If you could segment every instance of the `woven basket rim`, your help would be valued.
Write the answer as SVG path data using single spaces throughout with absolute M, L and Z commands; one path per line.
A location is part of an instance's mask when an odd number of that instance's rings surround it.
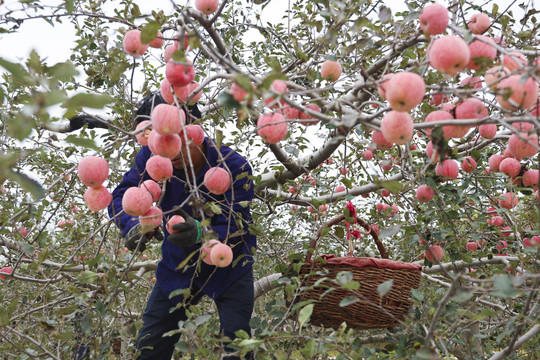
M 310 260 L 309 264 L 315 263 L 323 265 L 348 265 L 359 268 L 367 267 L 386 268 L 400 270 L 422 270 L 422 265 L 415 263 L 411 263 L 393 260 L 369 257 L 358 257 L 350 256 L 338 257 L 332 254 L 328 254 L 324 255 L 320 255 L 314 260 Z M 324 259 L 325 263 L 321 262 L 320 259 Z

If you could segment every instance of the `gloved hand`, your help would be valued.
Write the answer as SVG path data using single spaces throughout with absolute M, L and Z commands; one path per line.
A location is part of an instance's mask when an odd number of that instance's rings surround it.
M 198 221 L 189 215 L 188 213 L 181 209 L 179 209 L 174 213 L 181 216 L 185 219 L 185 223 L 179 223 L 172 226 L 172 230 L 176 232 L 169 235 L 168 240 L 177 246 L 184 248 L 190 247 L 202 242 L 201 241 L 202 229 Z
M 142 235 L 139 231 L 140 226 L 141 225 L 137 224 L 129 230 L 125 238 L 125 245 L 130 251 L 134 251 L 137 247 L 138 242 L 141 242 L 139 247 L 139 251 L 143 252 L 146 248 L 146 243 L 153 237 L 160 241 L 164 240 L 163 239 L 163 234 L 156 228 Z

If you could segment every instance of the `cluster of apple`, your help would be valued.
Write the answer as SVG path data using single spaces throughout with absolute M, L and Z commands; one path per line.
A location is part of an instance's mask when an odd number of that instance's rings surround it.
M 218 267 L 226 267 L 230 265 L 232 261 L 233 257 L 233 253 L 231 248 L 227 244 L 221 243 L 219 240 L 211 239 L 204 242 L 201 248 L 200 253 L 201 251 L 200 258 L 206 263 Z M 185 222 L 185 220 L 182 216 L 178 215 L 174 215 L 167 221 L 166 228 L 170 235 L 179 231 L 174 230 L 173 227 L 176 224 Z
M 88 156 L 81 160 L 78 165 L 78 176 L 82 183 L 88 187 L 84 194 L 84 199 L 88 207 L 93 211 L 99 211 L 106 208 L 112 200 L 112 196 L 107 188 L 102 185 L 107 178 L 109 173 L 109 165 L 104 159 L 97 156 Z
M 218 267 L 226 267 L 230 265 L 232 261 L 233 257 L 233 252 L 231 248 L 226 244 L 222 243 L 219 240 L 211 239 L 206 241 L 201 248 L 201 253 L 200 258 L 206 263 Z
M 284 139 L 288 131 L 288 121 L 295 121 L 304 126 L 310 126 L 318 124 L 319 120 L 314 117 L 312 113 L 320 113 L 321 109 L 316 103 L 305 104 L 306 112 L 300 110 L 286 103 L 283 99 L 279 99 L 282 95 L 288 94 L 289 91 L 286 83 L 281 80 L 274 80 L 270 88 L 270 92 L 279 94 L 277 99 L 272 95 L 265 97 L 264 102 L 273 112 L 261 114 L 257 121 L 257 132 L 264 142 L 271 144 L 277 143 Z M 337 81 L 342 73 L 341 66 L 337 61 L 328 60 L 323 63 L 321 71 L 321 76 L 332 81 Z M 247 92 L 239 86 L 232 84 L 230 91 L 236 101 L 245 101 Z
M 173 172 L 173 161 L 182 161 L 181 152 L 183 142 L 182 138 L 197 145 L 201 145 L 204 140 L 204 132 L 201 126 L 192 124 L 190 125 L 185 125 L 185 114 L 183 110 L 169 104 L 159 104 L 152 111 L 150 121 L 147 120 L 140 123 L 137 127 L 136 132 L 136 138 L 139 143 L 144 146 L 148 146 L 153 155 L 146 163 L 146 171 L 151 178 L 158 182 L 169 180 L 172 176 Z M 231 182 L 231 178 L 229 174 L 225 169 L 218 167 L 212 167 L 206 171 L 204 178 L 205 180 L 204 184 L 211 193 L 217 195 L 223 194 L 230 186 Z
M 195 69 L 189 58 L 177 63 L 171 56 L 179 49 L 179 41 L 180 35 L 177 34 L 173 43 L 165 48 L 164 58 L 166 62 L 165 77 L 161 84 L 160 89 L 161 94 L 166 103 L 155 106 L 151 114 L 151 119 L 139 123 L 135 132 L 137 141 L 144 146 L 148 146 L 153 155 L 146 163 L 146 171 L 151 178 L 157 182 L 168 181 L 173 175 L 173 161 L 182 161 L 180 154 L 183 144 L 190 142 L 196 145 L 201 145 L 204 140 L 204 131 L 201 126 L 192 124 L 186 125 L 186 115 L 184 111 L 173 103 L 177 101 L 190 104 L 198 101 L 202 95 L 202 91 L 194 92 L 200 85 L 194 81 Z M 140 30 L 135 29 L 127 32 L 123 42 L 125 52 L 135 56 L 141 56 L 149 45 L 160 49 L 163 45 L 163 34 L 159 31 L 157 37 L 149 44 L 143 44 Z M 205 185 L 210 192 L 216 195 L 222 195 L 230 186 L 231 180 L 228 172 L 224 168 L 215 167 L 208 170 L 205 175 Z M 197 1 L 195 5 L 199 10 L 208 15 L 216 11 L 219 5 L 219 1 Z M 189 50 L 188 36 L 184 36 L 184 50 Z
M 297 108 L 290 105 L 280 98 L 290 92 L 285 81 L 279 80 L 274 80 L 270 87 L 270 93 L 277 93 L 277 98 L 272 95 L 267 95 L 264 99 L 264 103 L 273 111 L 267 113 L 261 114 L 257 121 L 257 133 L 267 144 L 274 144 L 279 142 L 284 139 L 288 131 L 288 121 L 295 121 L 305 126 L 317 125 L 320 122 L 309 112 L 316 113 L 320 113 L 321 109 L 316 103 L 310 103 L 305 106 L 307 112 L 302 111 Z M 334 82 L 338 80 L 342 73 L 342 67 L 338 61 L 331 60 L 327 60 L 322 64 L 320 72 L 321 77 Z M 236 101 L 250 103 L 251 99 L 246 89 L 234 82 L 230 87 L 229 92 Z
M 503 111 L 519 111 L 528 110 L 530 115 L 538 117 L 538 108 L 534 107 L 538 100 L 539 86 L 532 75 L 526 71 L 527 59 L 521 53 L 504 49 L 501 40 L 482 35 L 492 26 L 488 15 L 478 14 L 471 17 L 468 23 L 468 28 L 475 37 L 469 44 L 458 35 L 442 35 L 448 26 L 449 20 L 448 10 L 441 4 L 432 4 L 425 7 L 420 17 L 420 26 L 428 36 L 433 38 L 427 49 L 427 55 L 430 66 L 450 77 L 466 70 L 476 71 L 478 76 L 469 76 L 461 82 L 460 86 L 469 86 L 473 89 L 481 89 L 483 80 L 492 92 L 498 104 Z M 414 126 L 412 118 L 408 113 L 424 100 L 426 89 L 423 77 L 411 72 L 404 72 L 385 74 L 378 85 L 379 96 L 388 101 L 392 110 L 385 114 L 381 122 L 381 131 L 372 132 L 372 141 L 377 149 L 388 149 L 409 142 L 414 134 Z M 514 185 L 521 185 L 533 188 L 538 199 L 539 170 L 529 170 L 521 175 L 521 160 L 538 154 L 538 138 L 533 124 L 521 122 L 512 124 L 515 130 L 508 141 L 508 145 L 502 154 L 492 155 L 489 160 L 489 171 L 504 173 Z M 431 104 L 440 108 L 426 115 L 425 122 L 459 119 L 480 119 L 489 117 L 488 108 L 481 99 L 473 96 L 451 102 L 445 94 L 432 95 Z M 441 159 L 430 140 L 426 147 L 426 155 L 436 164 L 435 172 L 444 182 L 458 178 L 460 165 L 455 159 Z M 442 136 L 446 140 L 463 138 L 473 126 L 442 126 Z M 518 196 L 510 191 L 497 196 L 498 206 L 508 209 L 515 207 L 519 202 Z M 416 189 L 416 197 L 419 202 L 430 202 L 435 192 L 430 186 L 423 184 Z M 497 124 L 483 124 L 478 127 L 478 135 L 486 139 L 495 138 L 497 131 Z M 478 166 L 473 156 L 463 156 L 461 163 L 461 170 L 466 173 L 472 172 Z M 434 245 L 424 254 L 429 261 L 442 259 L 443 249 L 438 245 Z M 499 50 L 503 50 L 502 62 L 484 71 L 483 67 L 486 60 L 495 61 Z M 373 158 L 372 150 L 366 150 L 361 156 L 365 161 Z M 377 210 L 382 213 L 389 205 L 377 204 Z M 425 134 L 431 139 L 431 130 L 426 128 Z M 540 58 L 534 63 L 540 71 Z M 537 244 L 527 238 L 529 244 Z M 505 235 L 511 233 L 502 229 Z M 489 220 L 496 223 L 498 218 Z

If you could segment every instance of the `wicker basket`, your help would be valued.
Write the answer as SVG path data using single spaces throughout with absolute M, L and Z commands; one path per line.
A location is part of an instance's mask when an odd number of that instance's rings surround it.
M 310 322 L 312 324 L 326 327 L 337 328 L 345 321 L 348 327 L 359 329 L 388 328 L 398 325 L 404 318 L 412 304 L 410 297 L 410 290 L 419 286 L 422 266 L 415 264 L 388 260 L 386 251 L 376 232 L 366 223 L 362 219 L 357 219 L 358 223 L 369 231 L 375 241 L 382 258 L 361 258 L 350 256 L 338 258 L 332 255 L 320 256 L 324 261 L 311 261 L 312 252 L 308 253 L 299 273 L 302 286 L 309 287 L 295 298 L 294 303 L 309 300 L 315 300 Z M 341 288 L 334 280 L 340 271 L 348 271 L 352 273 L 353 281 L 357 281 L 360 285 L 359 290 L 353 291 Z M 393 281 L 390 291 L 381 298 L 377 290 L 379 285 L 389 280 Z M 359 300 L 347 306 L 340 306 L 340 302 L 346 297 L 352 295 L 357 296 Z M 345 219 L 343 214 L 327 222 L 326 227 L 338 223 Z M 320 237 L 322 228 L 310 244 L 310 249 L 315 249 L 316 243 Z M 317 286 L 312 286 L 318 282 Z

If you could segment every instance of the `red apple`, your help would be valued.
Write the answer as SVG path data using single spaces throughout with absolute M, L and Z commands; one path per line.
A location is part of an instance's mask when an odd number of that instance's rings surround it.
M 137 131 L 142 130 L 141 131 L 135 135 L 136 139 L 139 144 L 143 146 L 147 146 L 148 144 L 148 138 L 150 131 L 151 131 L 149 125 L 150 127 L 151 122 L 148 120 L 144 120 L 138 124 L 135 130 Z
M 162 210 L 155 206 L 151 206 L 147 212 L 140 216 L 139 215 L 139 220 L 140 224 L 143 229 L 147 229 L 149 231 L 161 225 L 163 217 Z
M 462 170 L 467 173 L 471 173 L 477 166 L 477 162 L 475 160 L 472 156 L 466 156 L 463 160 L 461 166 Z
M 168 61 L 166 66 L 165 73 L 166 78 L 168 79 L 171 85 L 176 86 L 185 86 L 190 84 L 194 80 L 195 74 L 195 69 L 192 63 L 188 58 L 184 62 L 178 63 L 172 60 Z
M 425 31 L 428 35 L 435 35 L 443 33 L 446 29 L 448 25 L 449 21 L 449 16 L 448 11 L 446 7 L 440 4 L 435 3 L 425 6 L 422 12 L 419 17 L 421 29 Z
M 456 179 L 458 176 L 459 169 L 456 161 L 451 159 L 446 159 L 441 163 L 437 163 L 436 168 L 436 175 L 440 176 L 444 179 L 442 180 L 445 181 L 451 179 Z
M 495 60 L 497 53 L 497 49 L 493 46 L 494 44 L 493 40 L 485 35 L 480 37 L 481 40 L 476 40 L 472 41 L 469 45 L 470 56 L 470 60 L 467 66 L 470 70 L 478 70 L 485 64 L 484 62 L 486 59 Z
M 415 73 L 405 71 L 403 72 L 397 73 L 392 76 L 386 85 L 386 98 L 389 102 L 393 110 L 401 112 L 406 112 L 411 110 L 422 102 L 425 95 L 425 83 L 423 78 L 419 75 Z
M 167 221 L 166 225 L 166 229 L 169 234 L 180 232 L 173 229 L 173 226 L 180 223 L 184 223 L 185 221 L 184 217 L 183 217 L 180 215 L 174 215 Z
M 279 113 L 267 113 L 260 116 L 257 122 L 257 132 L 262 138 L 264 142 L 271 144 L 276 143 L 282 140 L 286 135 L 288 131 L 288 124 L 285 119 L 283 115 Z
M 148 48 L 148 44 L 143 44 L 141 38 L 141 31 L 137 29 L 133 29 L 126 32 L 124 36 L 123 43 L 123 47 L 125 52 L 135 57 L 139 57 L 146 52 L 147 48 Z
M 217 11 L 217 10 L 219 6 L 219 0 L 195 0 L 195 7 L 200 11 L 206 15 L 208 15 L 212 14 Z
M 448 35 L 434 40 L 430 47 L 428 49 L 428 58 L 431 66 L 436 69 L 443 71 L 450 75 L 454 75 L 463 70 L 470 60 L 470 52 L 467 43 L 460 37 L 453 35 Z
M 214 239 L 210 239 L 203 244 L 201 248 L 201 252 L 200 257 L 206 264 L 211 265 L 216 265 L 212 262 L 211 257 L 211 252 L 214 246 L 222 243 L 218 240 Z
M 231 177 L 229 173 L 225 169 L 218 167 L 212 167 L 205 173 L 204 178 L 204 184 L 211 193 L 216 195 L 220 195 L 226 192 L 229 188 L 231 184 Z
M 145 181 L 139 186 L 143 189 L 146 189 L 152 196 L 154 202 L 158 202 L 160 198 L 162 193 L 162 189 L 161 188 L 154 180 L 149 179 Z
M 374 144 L 375 144 L 377 149 L 390 149 L 393 145 L 393 143 L 387 140 L 384 136 L 382 132 L 375 130 L 374 130 L 372 134 L 372 140 Z
M 140 216 L 145 214 L 149 210 L 152 205 L 153 201 L 152 195 L 145 189 L 137 187 L 129 187 L 125 192 L 122 198 L 122 207 L 124 212 L 132 216 Z
M 467 25 L 470 31 L 474 34 L 483 34 L 489 28 L 491 24 L 491 20 L 487 14 L 482 13 L 478 13 L 471 16 Z
M 514 158 L 505 158 L 500 162 L 499 167 L 499 171 L 512 178 L 518 176 L 521 170 L 521 162 Z
M 214 265 L 221 268 L 229 266 L 231 264 L 233 257 L 233 253 L 231 248 L 225 244 L 222 243 L 214 245 L 210 254 L 210 258 Z
M 334 82 L 338 80 L 342 73 L 342 69 L 341 64 L 337 61 L 326 60 L 323 64 L 322 63 L 320 74 L 321 72 L 321 77 L 328 80 L 332 82 Z
M 11 266 L 7 266 L 0 269 L 0 274 L 2 274 L 11 275 L 13 272 L 13 268 Z M 7 279 L 6 278 L 6 276 L 2 275 L 0 275 L 0 279 L 3 280 Z M 10 277 L 9 275 L 8 277 Z
M 506 192 L 508 193 L 501 194 L 497 199 L 499 206 L 500 206 L 507 209 L 511 209 L 517 205 L 519 201 L 518 197 L 514 194 L 510 192 Z
M 528 109 L 538 100 L 539 86 L 533 77 L 529 77 L 524 83 L 522 79 L 522 75 L 512 75 L 501 80 L 496 88 L 498 95 L 496 96 L 497 100 L 503 109 L 508 110 L 513 110 Z
M 185 122 L 185 114 L 183 110 L 176 107 L 177 106 L 166 104 L 157 104 L 152 111 L 151 115 L 152 129 L 158 133 L 162 135 L 167 135 L 178 134 L 182 129 Z
M 89 156 L 84 158 L 79 162 L 78 167 L 78 176 L 81 181 L 85 185 L 91 187 L 97 187 L 101 186 L 103 182 L 107 179 L 109 171 L 109 166 L 107 162 L 102 158 L 95 156 Z
M 172 164 L 171 159 L 166 158 L 158 155 L 155 155 L 146 161 L 146 170 L 149 176 L 154 180 L 158 182 L 165 181 L 171 178 L 173 173 L 173 168 Z
M 112 200 L 112 196 L 108 190 L 102 186 L 93 188 L 91 187 L 86 190 L 84 194 L 84 199 L 89 209 L 96 212 L 106 208 L 110 204 Z
M 429 186 L 425 184 L 419 186 L 416 192 L 416 196 L 418 201 L 421 202 L 430 202 L 434 195 L 434 190 Z
M 389 111 L 383 118 L 381 122 L 381 131 L 384 137 L 387 141 L 398 145 L 407 143 L 412 137 L 414 129 L 414 124 L 411 116 L 407 112 Z M 393 77 L 391 81 L 393 81 L 399 74 Z
M 441 261 L 444 255 L 444 251 L 441 246 L 437 245 L 434 245 L 429 247 L 429 249 L 425 252 L 425 256 L 427 260 L 433 263 L 437 261 L 434 260 Z

